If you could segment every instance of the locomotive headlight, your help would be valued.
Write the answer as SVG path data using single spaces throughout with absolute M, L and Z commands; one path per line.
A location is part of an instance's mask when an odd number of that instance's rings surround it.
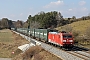
M 63 42 L 66 42 L 66 40 L 63 40 Z
M 73 40 L 69 40 L 69 42 L 73 42 Z

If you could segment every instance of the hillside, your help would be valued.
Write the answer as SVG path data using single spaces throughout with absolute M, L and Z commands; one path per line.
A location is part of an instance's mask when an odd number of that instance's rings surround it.
M 89 26 L 90 24 L 90 20 L 83 20 L 85 21 L 80 21 L 72 23 L 71 25 L 73 29 L 73 30 L 77 30 L 78 31 L 82 34 L 84 34 L 86 30 Z
M 82 35 L 83 35 L 88 27 L 89 27 L 90 23 L 90 20 L 82 20 L 84 21 L 80 21 L 74 22 L 68 25 L 72 27 L 72 31 L 75 30 L 75 31 L 79 31 L 81 36 Z M 62 31 L 64 26 L 65 27 L 67 25 L 63 26 L 56 28 L 56 29 L 60 31 L 61 29 Z

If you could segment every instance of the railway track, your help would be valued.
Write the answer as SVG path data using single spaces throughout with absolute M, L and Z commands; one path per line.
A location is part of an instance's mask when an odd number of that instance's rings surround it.
M 49 52 L 55 55 L 60 58 L 62 58 L 62 60 L 90 60 L 90 50 L 83 48 L 75 46 L 71 49 L 68 50 L 60 49 L 59 45 L 58 48 L 54 46 L 56 46 L 57 45 L 53 46 L 54 45 L 43 43 L 45 42 L 37 41 L 41 43 L 41 47 L 43 48 Z M 36 41 L 36 40 L 24 35 L 20 34 L 21 35 L 29 41 L 30 41 L 30 38 L 32 41 Z M 18 32 L 17 34 L 19 34 Z M 88 52 L 89 52 L 89 53 L 88 54 Z
M 77 51 L 66 51 L 69 53 L 76 56 L 81 58 L 85 60 L 90 60 L 90 54 L 86 53 L 87 52 Z M 84 55 L 84 53 L 85 53 L 85 54 Z
M 85 60 L 90 60 L 90 50 L 86 48 L 79 46 L 81 47 L 75 46 L 69 51 L 66 51 L 69 53 L 79 57 Z
M 86 48 L 82 47 L 75 46 L 71 49 L 64 49 L 66 48 L 60 49 L 60 47 L 57 48 L 59 49 L 73 55 L 83 59 L 84 60 L 90 60 L 90 50 Z M 56 45 L 55 44 L 55 46 L 56 46 Z
M 90 53 L 87 52 L 90 52 L 90 50 L 83 48 L 85 49 L 77 47 L 76 49 L 76 46 L 74 47 L 69 51 L 70 50 L 66 51 L 66 52 L 76 56 L 81 58 L 85 60 L 90 60 Z

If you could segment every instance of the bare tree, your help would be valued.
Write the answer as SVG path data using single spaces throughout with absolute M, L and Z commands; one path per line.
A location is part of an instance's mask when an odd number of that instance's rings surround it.
M 60 12 L 56 14 L 58 15 L 56 17 L 57 23 L 57 27 L 62 25 L 63 19 L 64 21 L 63 17 Z
M 63 17 L 60 12 L 58 13 L 57 14 L 56 19 L 59 20 L 63 20 Z
M 4 28 L 8 28 L 9 27 L 9 23 L 7 18 L 2 18 L 1 23 L 1 27 Z
M 31 26 L 31 28 L 39 28 L 40 27 L 40 23 L 35 21 L 32 21 Z
M 76 17 L 74 16 L 72 16 L 72 19 L 76 19 Z
M 23 21 L 17 20 L 19 21 L 15 22 L 15 27 L 18 28 L 22 28 L 23 26 Z
M 23 25 L 24 28 L 28 28 L 28 23 L 26 21 Z

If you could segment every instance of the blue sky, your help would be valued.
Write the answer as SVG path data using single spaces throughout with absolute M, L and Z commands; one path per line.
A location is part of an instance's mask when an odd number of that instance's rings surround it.
M 15 21 L 19 20 L 26 21 L 29 15 L 35 16 L 33 15 L 37 14 L 42 11 L 47 12 L 53 11 L 57 11 L 61 12 L 61 13 L 65 19 L 67 17 L 77 16 L 75 17 L 80 17 L 88 15 L 90 12 L 90 0 L 0 0 L 0 19 L 5 18 L 7 18 Z

